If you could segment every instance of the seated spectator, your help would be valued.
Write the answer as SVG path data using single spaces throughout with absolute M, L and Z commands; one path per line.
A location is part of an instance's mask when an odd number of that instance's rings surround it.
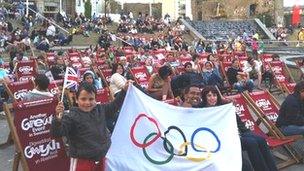
M 194 72 L 191 62 L 186 62 L 184 65 L 185 71 L 183 74 L 174 76 L 171 81 L 171 85 L 174 96 L 178 96 L 182 95 L 182 91 L 189 85 L 195 85 L 200 87 L 201 89 L 204 85 L 204 81 L 203 78 L 200 73 Z
M 219 59 L 217 55 L 215 54 L 210 54 L 209 56 L 208 54 L 207 61 L 211 61 L 218 70 L 220 66 L 219 62 Z
M 37 62 L 38 72 L 39 73 L 43 74 L 48 71 L 49 68 L 48 67 L 46 63 L 45 59 L 43 55 L 39 55 L 37 58 Z
M 182 98 L 183 101 L 182 106 L 185 107 L 198 107 L 198 106 L 201 102 L 201 92 L 200 87 L 199 87 L 195 85 L 191 85 L 187 86 L 184 90 Z
M 227 75 L 230 86 L 231 85 L 239 92 L 241 92 L 245 90 L 252 91 L 254 87 L 254 85 L 253 80 L 249 79 L 248 75 L 240 69 L 239 65 L 239 61 L 236 59 L 235 58 L 232 62 L 232 66 L 227 70 Z
M 97 89 L 102 89 L 103 87 L 102 88 L 102 83 L 101 78 L 97 78 L 93 71 L 89 70 L 85 72 L 83 76 L 83 81 L 85 81 L 89 83 L 89 84 L 93 84 L 96 89 L 99 90 Z
M 159 69 L 158 73 L 154 74 L 150 77 L 147 90 L 150 95 L 154 98 L 158 100 L 165 100 L 169 99 L 174 98 L 173 93 L 171 87 L 171 80 L 170 76 L 172 75 L 172 71 L 170 67 L 165 65 L 160 68 Z
M 29 58 L 25 56 L 24 55 L 22 52 L 20 52 L 15 55 L 17 56 L 13 58 L 13 62 L 14 68 L 16 66 L 17 62 L 24 61 L 30 60 L 29 59 Z
M 153 57 L 150 57 L 146 59 L 145 62 L 146 67 L 150 75 L 153 73 L 153 60 L 152 62 Z
M 54 79 L 57 80 L 63 79 L 64 77 L 66 67 L 63 57 L 59 56 L 57 56 L 56 59 L 55 65 L 53 65 L 50 69 L 50 70 L 52 74 Z
M 112 70 L 112 75 L 110 79 L 110 91 L 113 93 L 114 97 L 121 91 L 125 84 L 126 84 L 127 80 L 124 76 L 125 72 L 125 70 L 122 64 L 114 64 Z
M 48 91 L 48 88 L 50 81 L 46 75 L 42 74 L 38 74 L 35 78 L 34 83 L 35 81 L 35 88 L 31 91 L 26 94 L 23 98 L 22 100 L 25 101 L 32 101 L 41 99 L 49 97 L 53 97 L 54 95 Z
M 258 80 L 257 87 L 258 89 L 262 90 L 261 84 L 262 78 L 262 64 L 261 62 L 250 57 L 246 60 L 248 61 L 244 64 L 244 72 L 246 72 L 249 76 L 249 78 L 255 80 L 253 79 L 257 79 Z
M 197 85 L 201 87 L 205 86 L 203 78 L 200 73 L 194 72 L 194 71 L 193 67 L 191 63 L 192 62 L 187 62 L 184 64 L 185 72 L 186 73 L 181 74 L 187 77 L 189 77 L 190 83 L 192 85 Z
M 48 39 L 46 37 L 42 37 L 41 41 L 40 42 L 37 46 L 36 48 L 39 50 L 46 51 L 48 51 L 50 47 L 50 43 Z
M 287 136 L 292 135 L 304 135 L 304 108 L 303 104 L 304 100 L 304 81 L 300 81 L 302 82 L 297 83 L 294 89 L 294 93 L 287 96 L 283 103 L 282 103 L 281 107 L 279 111 L 279 115 L 276 122 L 276 125 L 282 130 L 283 134 Z
M 220 88 L 224 87 L 223 86 L 223 81 L 221 77 L 219 71 L 218 73 L 216 69 L 214 69 L 214 66 L 212 62 L 208 61 L 205 64 L 204 71 L 203 69 L 202 76 L 204 80 L 205 85 L 209 85 L 218 86 Z
M 236 115 L 237 119 L 237 126 L 239 130 L 242 150 L 246 151 L 247 152 L 252 165 L 255 171 L 277 171 L 276 165 L 268 145 L 266 141 L 263 137 L 259 136 L 247 129 L 245 125 L 241 120 L 238 115 Z M 217 106 L 225 104 L 224 99 L 222 99 L 220 94 L 215 87 L 211 86 L 208 86 L 203 89 L 202 94 L 202 107 L 210 107 Z M 243 170 L 247 170 L 243 166 Z
M 5 94 L 3 94 L 5 91 L 3 83 L 9 83 L 10 81 L 9 77 L 8 76 L 8 72 L 5 68 L 4 70 L 3 63 L 4 63 L 2 59 L 0 59 L 0 111 L 2 111 L 3 103 L 2 98 L 4 97 L 3 95 Z
M 193 54 L 192 56 L 192 60 L 191 63 L 193 67 L 194 72 L 201 73 L 201 67 L 199 63 L 199 59 L 197 54 Z
M 254 59 L 257 59 L 258 57 L 259 44 L 258 39 L 257 37 L 253 37 L 251 44 L 252 52 Z

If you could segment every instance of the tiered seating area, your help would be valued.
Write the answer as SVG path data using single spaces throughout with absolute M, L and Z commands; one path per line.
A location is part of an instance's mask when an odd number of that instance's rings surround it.
M 238 36 L 242 36 L 245 30 L 245 32 L 249 35 L 247 36 L 251 36 L 257 32 L 260 36 L 265 37 L 265 35 L 258 26 L 255 22 L 254 20 L 233 20 L 229 21 L 225 20 L 213 20 L 211 21 L 188 21 L 193 27 L 207 39 L 210 40 L 224 40 L 228 39 L 228 37 L 232 38 L 236 38 Z

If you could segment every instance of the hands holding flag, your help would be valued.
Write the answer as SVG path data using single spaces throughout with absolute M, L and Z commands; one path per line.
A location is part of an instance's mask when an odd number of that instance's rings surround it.
M 70 87 L 66 85 L 72 85 L 70 84 L 74 85 L 79 83 L 77 82 L 76 78 L 78 79 L 76 75 L 76 73 L 72 68 L 68 68 L 66 74 L 64 82 L 64 89 L 67 88 L 69 88 Z M 56 118 L 60 121 L 62 118 L 64 110 L 64 106 L 62 100 L 57 104 L 55 111 L 56 111 Z M 125 91 L 127 91 L 129 86 L 135 82 L 132 80 L 127 80 L 127 81 L 124 86 L 123 89 Z M 64 93 L 63 91 L 62 93 Z M 72 72 L 72 75 L 71 74 Z M 72 80 L 71 78 L 72 77 Z
M 127 81 L 124 86 L 123 89 L 125 91 L 127 91 L 129 86 L 130 85 L 134 83 L 134 81 L 132 80 L 127 80 Z

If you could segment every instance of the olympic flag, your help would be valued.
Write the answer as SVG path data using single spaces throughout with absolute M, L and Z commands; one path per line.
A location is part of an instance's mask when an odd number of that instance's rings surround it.
M 235 109 L 232 104 L 228 104 L 216 107 L 200 109 L 179 107 L 170 105 L 150 98 L 133 86 L 130 86 L 128 91 L 113 133 L 111 138 L 112 144 L 106 156 L 106 170 L 117 171 L 137 170 L 142 171 L 146 170 L 153 171 L 159 170 L 163 171 L 178 170 L 182 171 L 189 170 L 197 171 L 201 170 L 212 171 L 225 171 L 230 170 L 237 171 L 241 170 L 242 161 L 241 156 L 241 147 L 237 127 Z

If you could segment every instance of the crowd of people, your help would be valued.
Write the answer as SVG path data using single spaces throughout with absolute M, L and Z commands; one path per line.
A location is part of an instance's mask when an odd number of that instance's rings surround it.
M 5 68 L 3 59 L 0 63 L 0 85 L 1 95 L 5 92 L 3 84 L 8 83 L 14 78 L 17 62 L 31 60 L 21 52 L 31 49 L 31 41 L 38 50 L 47 51 L 36 58 L 38 73 L 35 77 L 35 89 L 24 96 L 23 101 L 30 101 L 55 96 L 48 91 L 50 80 L 45 74 L 51 71 L 52 79 L 57 80 L 63 79 L 67 66 L 79 70 L 83 67 L 88 69 L 81 75 L 80 86 L 71 88 L 76 105 L 67 103 L 67 95 L 64 101 L 59 103 L 56 108 L 56 115 L 52 122 L 51 133 L 57 137 L 67 136 L 69 147 L 69 156 L 81 162 L 77 167 L 89 170 L 95 167 L 102 167 L 106 153 L 110 146 L 110 138 L 117 116 L 123 102 L 129 84 L 133 84 L 152 98 L 163 101 L 180 97 L 182 100 L 181 107 L 202 108 L 222 105 L 234 101 L 222 97 L 222 93 L 229 92 L 232 88 L 238 93 L 245 91 L 264 90 L 263 80 L 268 79 L 273 82 L 273 75 L 268 71 L 264 69 L 263 63 L 258 52 L 261 48 L 258 41 L 258 35 L 251 37 L 250 43 L 245 33 L 243 37 L 227 42 L 205 42 L 199 39 L 191 44 L 184 39 L 185 27 L 178 22 L 170 22 L 170 15 L 163 19 L 156 19 L 151 16 L 139 14 L 138 18 L 134 19 L 132 13 L 121 16 L 121 21 L 115 35 L 108 32 L 106 26 L 111 20 L 94 16 L 92 20 L 87 19 L 81 14 L 76 16 L 74 20 L 62 14 L 58 14 L 57 21 L 63 24 L 65 28 L 72 28 L 72 34 L 67 37 L 61 33 L 57 32 L 55 26 L 50 22 L 39 21 L 39 16 L 25 18 L 21 7 L 13 11 L 0 8 L 1 30 L 0 45 L 8 50 L 11 58 L 9 67 Z M 277 170 L 273 157 L 265 139 L 249 130 L 237 115 L 238 126 L 242 150 L 248 153 L 249 159 L 243 156 L 243 170 L 273 171 Z M 294 93 L 288 96 L 281 107 L 277 125 L 285 135 L 303 135 L 304 117 L 303 105 L 304 93 L 304 85 L 301 81 L 295 88 Z M 61 45 L 68 44 L 72 39 L 73 34 L 82 34 L 89 37 L 92 30 L 100 34 L 98 44 L 82 51 L 71 49 L 66 52 L 49 52 L 50 43 L 58 40 Z M 146 87 L 139 84 L 130 69 L 144 65 L 150 76 Z M 114 100 L 107 105 L 96 105 L 96 91 L 107 87 L 109 88 Z M 7 14 L 14 18 L 20 18 L 23 23 L 24 28 L 13 28 L 11 23 L 7 19 Z M 71 53 L 77 53 L 80 58 L 81 67 L 75 67 L 71 58 Z M 29 33 L 29 29 L 36 21 L 45 26 Z M 105 78 L 102 72 L 103 69 L 112 69 L 109 78 Z M 115 46 L 110 43 L 118 38 L 122 40 L 122 46 Z M 232 62 L 226 70 L 222 67 L 221 62 Z M 252 48 L 253 54 L 249 56 L 246 52 L 246 48 Z M 140 33 L 154 33 L 150 37 Z M 272 55 L 273 60 L 279 60 L 277 55 Z M 49 58 L 48 54 L 52 54 L 53 60 Z M 69 109 L 69 113 L 64 112 Z

